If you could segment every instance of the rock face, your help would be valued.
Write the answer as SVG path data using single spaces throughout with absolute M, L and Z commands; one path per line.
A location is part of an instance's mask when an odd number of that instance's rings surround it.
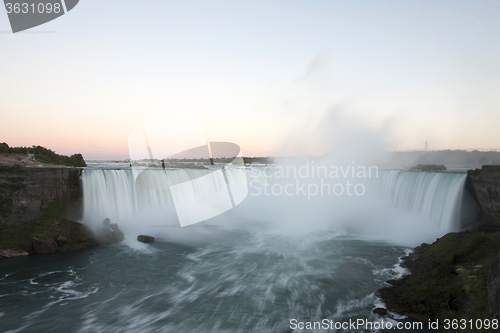
M 500 226 L 488 225 L 481 225 L 475 229 L 454 233 L 447 234 L 432 244 L 423 244 L 416 248 L 414 252 L 404 259 L 402 266 L 408 268 L 411 274 L 404 276 L 400 279 L 387 281 L 390 285 L 381 289 L 380 294 L 386 303 L 389 310 L 403 314 L 417 320 L 427 321 L 429 318 L 433 320 L 454 319 L 452 318 L 470 319 L 498 317 L 500 306 Z
M 120 242 L 124 240 L 124 234 L 119 229 L 117 224 L 110 223 L 110 219 L 106 218 L 103 222 L 102 227 L 95 232 L 96 238 L 100 244 L 110 244 Z
M 36 253 L 52 253 L 56 252 L 57 248 L 57 243 L 53 240 L 49 238 L 45 237 L 39 237 L 37 238 L 33 238 L 31 241 L 31 245 L 33 249 Z
M 23 251 L 15 253 L 26 253 L 30 254 L 60 252 L 78 250 L 101 244 L 106 244 L 123 240 L 123 235 L 115 224 L 108 224 L 105 228 L 102 238 L 98 240 L 96 236 L 82 224 L 72 221 L 81 217 L 83 196 L 82 188 L 80 179 L 81 169 L 73 168 L 47 168 L 7 167 L 0 164 L 0 247 L 5 255 L 13 256 L 15 248 Z
M 484 165 L 481 169 L 472 170 L 468 170 L 466 187 L 481 207 L 481 212 L 478 221 L 484 228 L 492 231 L 500 225 L 500 166 L 488 166 Z M 500 254 L 497 254 L 491 262 L 487 276 L 486 286 L 489 312 L 489 315 L 493 318 L 500 319 Z
M 27 222 L 15 224 L 0 224 L 0 249 L 20 249 L 30 254 L 72 251 L 98 245 L 98 243 L 89 229 L 85 226 L 77 222 L 51 216 L 46 216 L 42 213 L 41 215 Z
M 387 310 L 384 308 L 377 307 L 379 308 L 375 308 L 373 311 L 373 313 L 374 313 L 382 315 L 386 315 L 387 314 Z
M 27 221 L 38 215 L 42 210 L 46 209 L 51 202 L 60 202 L 62 208 L 61 217 L 75 220 L 81 217 L 82 190 L 80 182 L 81 169 L 68 169 L 64 168 L 50 169 L 20 168 L 12 168 L 0 166 L 0 223 L 19 223 Z
M 12 257 L 27 256 L 30 254 L 27 252 L 22 250 L 16 249 L 7 249 L 5 250 L 0 250 L 0 257 L 5 257 L 7 258 Z
M 490 314 L 492 318 L 499 319 L 500 309 L 500 254 L 496 255 L 490 266 L 488 275 L 487 279 L 487 283 L 488 303 Z
M 147 243 L 152 242 L 156 241 L 155 240 L 155 238 L 151 236 L 143 235 L 139 235 L 137 238 L 138 241 Z
M 59 246 L 63 246 L 67 243 L 68 239 L 64 236 L 63 235 L 59 235 L 56 241 Z
M 500 166 L 483 166 L 482 169 L 468 170 L 466 187 L 481 207 L 481 213 L 478 222 L 482 224 L 486 224 L 491 223 L 500 225 Z

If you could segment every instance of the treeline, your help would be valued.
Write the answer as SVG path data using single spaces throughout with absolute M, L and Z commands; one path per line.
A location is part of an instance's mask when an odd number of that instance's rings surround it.
M 418 165 L 412 168 L 411 169 L 423 171 L 443 171 L 447 170 L 446 166 L 442 165 L 436 165 L 418 164 Z
M 183 159 L 175 158 L 166 159 L 167 163 L 199 163 L 210 164 L 210 159 L 202 158 L 181 158 Z M 270 157 L 243 157 L 244 163 L 254 163 L 269 164 L 273 163 L 272 158 Z M 233 161 L 236 157 L 236 156 L 232 157 L 213 158 L 214 163 L 229 163 Z M 149 161 L 147 158 L 143 161 Z
M 412 165 L 420 164 L 425 165 L 446 165 L 450 166 L 457 165 L 485 165 L 500 164 L 500 152 L 496 151 L 480 151 L 476 150 L 472 151 L 458 150 L 441 150 L 439 151 L 426 151 L 404 152 L 392 152 L 390 158 L 395 162 L 401 162 Z
M 86 162 L 81 154 L 74 154 L 70 156 L 60 155 L 51 150 L 41 146 L 23 147 L 9 147 L 8 143 L 2 142 L 4 143 L 0 143 L 0 153 L 21 154 L 33 154 L 35 159 L 38 161 L 53 164 L 69 166 L 78 167 L 87 167 Z

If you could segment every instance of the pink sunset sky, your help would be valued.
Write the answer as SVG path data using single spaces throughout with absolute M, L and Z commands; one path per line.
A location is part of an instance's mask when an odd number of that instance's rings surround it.
M 206 141 L 225 141 L 237 143 L 245 156 L 321 154 L 329 150 L 333 140 L 340 145 L 344 135 L 329 136 L 328 132 L 347 133 L 351 131 L 375 133 L 383 150 L 420 150 L 428 140 L 430 149 L 499 149 L 500 143 L 500 3 L 496 1 L 471 2 L 463 1 L 407 1 L 403 3 L 391 1 L 270 1 L 266 2 L 248 1 L 141 1 L 104 1 L 81 1 L 69 14 L 23 33 L 12 34 L 6 12 L 0 9 L 0 141 L 13 146 L 42 145 L 62 154 L 82 153 L 86 159 L 128 159 L 128 137 L 133 130 L 148 120 L 166 112 L 193 106 L 198 111 Z

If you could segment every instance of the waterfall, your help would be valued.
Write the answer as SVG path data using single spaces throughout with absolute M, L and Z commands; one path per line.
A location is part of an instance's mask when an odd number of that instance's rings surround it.
M 461 205 L 463 201 L 466 177 L 466 174 L 462 173 L 415 172 L 409 171 L 382 171 L 380 174 L 379 188 L 381 196 L 387 199 L 396 207 L 422 215 L 437 223 L 442 229 L 451 230 L 459 228 L 461 221 Z
M 87 169 L 82 172 L 83 200 L 83 215 L 86 222 L 92 224 L 97 223 L 107 217 L 120 221 L 125 217 L 134 215 L 137 211 L 160 210 L 168 211 L 171 204 L 171 196 L 168 190 L 162 189 L 150 189 L 142 187 L 136 185 L 133 174 L 132 169 L 116 170 Z M 147 173 L 151 182 L 155 178 L 160 181 L 164 181 L 166 175 L 160 171 Z
M 379 232 L 389 234 L 388 230 L 393 230 L 392 239 L 397 241 L 402 232 L 407 234 L 406 239 L 417 239 L 414 232 L 419 228 L 430 228 L 425 232 L 433 237 L 437 234 L 461 229 L 464 224 L 472 221 L 477 215 L 477 206 L 465 190 L 466 173 L 415 172 L 409 171 L 380 171 L 379 177 L 365 180 L 367 191 L 362 197 L 325 195 L 312 198 L 285 195 L 277 196 L 255 195 L 250 192 L 248 184 L 254 179 L 248 169 L 238 168 L 230 168 L 222 170 L 170 169 L 159 169 L 145 170 L 138 178 L 132 169 L 113 170 L 87 169 L 82 172 L 84 199 L 84 223 L 98 225 L 107 217 L 125 227 L 130 226 L 140 227 L 166 225 L 175 226 L 184 226 L 209 219 L 230 210 L 243 202 L 232 216 L 230 223 L 253 220 L 275 222 L 290 230 L 297 227 L 309 230 L 320 225 L 354 228 L 365 233 Z M 298 180 L 295 178 L 270 178 L 261 176 L 266 180 L 282 186 Z M 319 183 L 319 179 L 299 180 Z M 339 179 L 326 179 L 333 184 Z
M 118 170 L 88 169 L 82 172 L 84 219 L 88 224 L 98 223 L 108 216 L 113 220 L 122 221 L 134 217 L 146 223 L 153 224 L 169 223 L 183 226 L 199 222 L 218 215 L 232 208 L 242 202 L 246 196 L 246 180 L 244 176 L 245 170 L 235 169 L 202 170 L 190 169 L 149 169 L 140 171 L 129 169 Z

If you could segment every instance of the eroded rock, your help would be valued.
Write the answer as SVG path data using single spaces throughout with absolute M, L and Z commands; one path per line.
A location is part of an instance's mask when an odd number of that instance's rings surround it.
M 500 305 L 500 253 L 494 259 L 491 264 L 489 270 L 487 278 L 487 288 L 489 311 L 491 316 L 495 319 L 499 319 Z
M 373 312 L 374 313 L 382 315 L 386 315 L 387 314 L 387 310 L 384 308 L 378 307 L 374 309 Z
M 62 246 L 68 242 L 66 241 L 68 241 L 66 237 L 62 235 L 59 235 L 57 239 L 57 242 L 59 246 Z
M 106 218 L 103 222 L 102 227 L 96 231 L 96 237 L 97 241 L 101 244 L 110 244 L 120 242 L 124 240 L 124 236 L 123 232 L 121 232 L 116 223 L 114 224 L 110 223 L 110 219 Z
M 31 244 L 33 249 L 36 253 L 52 253 L 56 252 L 57 248 L 57 243 L 53 240 L 49 238 L 43 237 L 36 237 L 31 240 Z
M 147 243 L 152 242 L 156 241 L 155 240 L 155 238 L 151 236 L 143 235 L 139 235 L 137 238 L 138 241 Z
M 16 249 L 7 249 L 5 250 L 0 250 L 0 257 L 5 257 L 7 258 L 12 257 L 27 256 L 30 254 L 27 252 L 22 250 Z

